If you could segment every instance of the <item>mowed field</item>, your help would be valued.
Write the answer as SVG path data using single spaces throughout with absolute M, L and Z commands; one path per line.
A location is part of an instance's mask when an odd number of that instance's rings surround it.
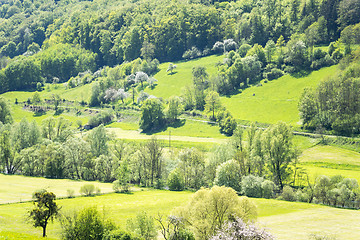
M 334 176 L 335 175 L 341 175 L 348 178 L 355 178 L 360 184 L 360 153 L 353 151 L 332 146 L 324 146 L 320 145 L 305 150 L 300 157 L 300 164 L 309 174 L 314 179 L 320 175 Z
M 12 203 L 16 202 L 27 201 L 32 199 L 32 193 L 37 190 L 45 189 L 55 193 L 57 197 L 67 197 L 67 190 L 73 190 L 75 195 L 78 196 L 80 195 L 79 191 L 81 187 L 85 184 L 92 184 L 96 187 L 100 188 L 101 192 L 104 193 L 112 192 L 113 191 L 111 183 L 92 182 L 82 181 L 69 180 L 65 179 L 51 179 L 36 177 L 28 177 L 16 175 L 8 175 L 0 174 L 0 181 L 1 185 L 0 192 L 0 204 Z
M 338 239 L 360 239 L 360 227 L 358 223 L 360 220 L 360 211 L 333 208 L 319 205 L 263 199 L 253 199 L 258 208 L 259 215 L 257 224 L 266 228 L 279 239 L 307 239 L 311 233 L 332 234 L 338 237 Z M 106 217 L 110 218 L 120 227 L 125 228 L 127 219 L 134 217 L 140 212 L 145 211 L 150 215 L 155 215 L 159 213 L 164 215 L 170 214 L 173 209 L 186 203 L 192 196 L 193 192 L 174 192 L 162 190 L 151 190 L 147 191 L 140 191 L 129 194 L 108 194 L 100 196 L 90 197 L 82 197 L 71 199 L 63 199 L 56 201 L 62 208 L 63 212 L 68 213 L 72 211 L 81 209 L 85 206 L 96 206 L 100 211 L 104 211 Z M 16 204 L 10 204 L 0 205 L 0 239 L 41 239 L 41 229 L 34 229 L 26 220 L 26 214 L 33 205 L 30 203 L 18 203 Z M 59 223 L 56 221 L 48 226 L 48 235 L 49 239 L 59 239 L 61 235 L 61 228 Z

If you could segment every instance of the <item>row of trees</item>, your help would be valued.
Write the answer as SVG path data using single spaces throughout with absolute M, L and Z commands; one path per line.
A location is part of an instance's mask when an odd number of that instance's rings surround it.
M 56 119 L 51 117 L 43 120 L 40 128 L 34 120 L 31 124 L 25 119 L 18 123 L 10 124 L 11 115 L 7 114 L 2 120 L 4 124 L 0 126 L 1 171 L 10 174 L 20 173 L 30 176 L 44 176 L 52 178 L 65 178 L 95 180 L 111 182 L 117 179 L 122 181 L 125 185 L 131 182 L 147 186 L 161 186 L 166 179 L 169 172 L 175 168 L 183 175 L 186 188 L 198 189 L 202 186 L 211 186 L 215 179 L 217 166 L 235 157 L 241 167 L 241 176 L 252 174 L 263 176 L 266 171 L 270 172 L 271 179 L 281 187 L 290 180 L 290 165 L 296 157 L 291 140 L 291 132 L 289 127 L 282 123 L 270 128 L 264 132 L 252 127 L 247 135 L 252 136 L 248 147 L 243 146 L 241 128 L 237 131 L 233 138 L 236 144 L 223 146 L 219 149 L 226 148 L 226 156 L 218 155 L 214 151 L 213 159 L 206 161 L 202 153 L 194 149 L 186 149 L 178 155 L 179 165 L 169 169 L 172 160 L 164 156 L 160 142 L 154 139 L 139 145 L 134 145 L 119 140 L 111 141 L 112 137 L 106 132 L 105 128 L 101 125 L 82 137 L 76 136 L 74 129 L 69 121 L 61 117 Z M 158 99 L 151 99 L 145 102 L 143 110 L 155 104 L 161 109 Z M 161 119 L 155 118 L 148 123 L 155 123 Z M 271 138 L 279 138 L 279 141 L 270 141 Z M 275 148 L 280 152 L 270 152 Z M 153 117 L 158 117 L 162 114 L 154 114 Z M 168 111 L 172 112 L 170 104 Z M 176 114 L 172 117 L 176 119 Z

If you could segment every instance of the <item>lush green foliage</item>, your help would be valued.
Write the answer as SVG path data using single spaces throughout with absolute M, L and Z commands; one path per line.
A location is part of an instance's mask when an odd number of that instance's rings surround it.
M 327 130 L 332 130 L 338 134 L 350 135 L 360 133 L 359 117 L 360 111 L 358 102 L 360 101 L 358 93 L 360 86 L 359 82 L 360 74 L 360 65 L 355 63 L 344 70 L 341 75 L 322 82 L 314 90 L 308 89 L 305 90 L 299 103 L 299 108 L 303 121 L 303 125 L 307 128 L 314 129 L 319 128 L 323 128 Z
M 33 222 L 34 227 L 42 227 L 43 229 L 43 237 L 46 237 L 46 229 L 49 222 L 50 221 L 52 221 L 54 217 L 58 214 L 60 209 L 57 205 L 55 201 L 56 197 L 54 193 L 50 192 L 49 192 L 45 191 L 39 191 L 34 193 L 34 198 L 36 199 L 34 202 L 35 208 L 33 209 L 29 212 L 30 218 Z
M 201 239 L 206 239 L 214 235 L 218 229 L 222 227 L 226 221 L 238 217 L 245 221 L 249 221 L 257 217 L 257 212 L 256 207 L 252 201 L 246 197 L 239 198 L 234 190 L 230 188 L 214 186 L 212 189 L 202 189 L 196 192 L 186 206 L 178 209 L 180 216 L 185 218 L 191 228 L 195 233 L 196 238 Z

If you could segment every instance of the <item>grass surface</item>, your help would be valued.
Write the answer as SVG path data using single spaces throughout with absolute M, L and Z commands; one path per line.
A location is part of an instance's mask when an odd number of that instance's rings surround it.
M 334 74 L 338 71 L 336 66 L 332 66 L 313 72 L 307 76 L 299 78 L 294 77 L 290 75 L 286 75 L 276 80 L 270 81 L 267 83 L 262 83 L 262 86 L 253 86 L 244 90 L 242 93 L 229 97 L 222 97 L 221 100 L 224 106 L 232 113 L 235 118 L 251 121 L 255 121 L 274 124 L 279 121 L 283 121 L 293 125 L 300 124 L 300 120 L 298 108 L 298 101 L 305 87 L 314 87 L 323 79 Z
M 323 146 L 319 145 L 308 149 L 303 152 L 300 159 L 301 166 L 305 168 L 314 178 L 319 175 L 325 175 L 329 176 L 338 175 L 343 175 L 344 177 L 357 179 L 360 183 L 360 153 L 337 147 L 331 146 Z
M 162 63 L 159 67 L 160 71 L 153 77 L 158 80 L 157 85 L 154 89 L 146 89 L 146 92 L 157 97 L 168 98 L 173 95 L 180 96 L 182 87 L 193 84 L 192 75 L 192 68 L 198 66 L 202 66 L 206 67 L 206 71 L 208 72 L 209 76 L 216 74 L 217 70 L 215 63 L 222 62 L 225 57 L 224 55 L 211 55 L 213 56 L 204 57 L 189 61 L 182 61 L 174 63 L 177 67 L 172 75 L 166 71 L 170 63 Z
M 67 190 L 70 189 L 74 190 L 75 195 L 80 195 L 79 191 L 82 186 L 87 183 L 94 184 L 95 187 L 99 187 L 103 193 L 109 192 L 113 191 L 111 183 L 90 182 L 84 181 L 78 181 L 62 179 L 52 179 L 42 178 L 28 177 L 16 175 L 8 175 L 0 174 L 0 180 L 1 184 L 0 193 L 0 204 L 25 201 L 32 199 L 32 193 L 37 190 L 46 189 L 55 193 L 57 197 L 67 197 Z
M 258 208 L 259 215 L 258 222 L 260 225 L 265 226 L 279 239 L 308 239 L 309 234 L 316 232 L 326 232 L 335 234 L 341 239 L 360 239 L 360 234 L 359 227 L 356 223 L 360 221 L 360 211 L 331 208 L 319 205 L 262 199 L 253 199 Z M 117 225 L 124 228 L 126 225 L 126 220 L 135 216 L 142 211 L 146 211 L 151 215 L 155 215 L 159 212 L 164 215 L 169 214 L 171 210 L 186 203 L 191 198 L 192 192 L 173 192 L 161 190 L 151 190 L 149 191 L 141 191 L 130 194 L 109 194 L 100 196 L 58 200 L 58 205 L 62 206 L 62 212 L 68 212 L 80 209 L 86 206 L 97 206 L 99 210 L 104 210 L 106 216 L 113 220 Z M 5 239 L 36 239 L 35 237 L 41 235 L 41 229 L 35 229 L 24 220 L 27 212 L 31 207 L 31 203 L 0 205 L 0 235 Z M 49 225 L 48 232 L 50 239 L 58 239 L 60 236 L 60 227 L 58 221 Z

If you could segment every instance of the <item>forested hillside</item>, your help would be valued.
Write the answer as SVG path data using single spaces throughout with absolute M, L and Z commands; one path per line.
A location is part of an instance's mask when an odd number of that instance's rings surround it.
M 224 2 L 220 1 L 129 1 L 101 0 L 92 1 L 62 0 L 51 1 L 33 0 L 16 1 L 4 0 L 0 7 L 0 41 L 1 67 L 0 80 L 1 92 L 35 87 L 37 82 L 57 80 L 63 82 L 85 70 L 93 71 L 104 66 L 112 66 L 136 59 L 140 57 L 148 61 L 158 58 L 159 62 L 179 60 L 183 57 L 197 57 L 223 50 L 219 44 L 214 46 L 215 42 L 232 39 L 224 43 L 226 51 L 234 50 L 245 43 L 252 45 L 257 44 L 264 47 L 271 40 L 281 48 L 291 39 L 296 40 L 302 39 L 308 48 L 318 44 L 328 44 L 338 39 L 342 30 L 348 26 L 359 22 L 359 2 L 355 0 L 329 0 L 319 1 L 315 0 L 305 1 L 298 0 L 280 1 L 273 0 L 259 1 L 248 0 Z M 297 63 L 289 59 L 290 65 L 300 63 L 301 67 L 307 67 L 307 62 L 300 58 Z M 294 50 L 299 49 L 301 55 L 301 46 L 293 45 Z M 280 56 L 280 63 L 285 60 L 285 56 Z M 264 65 L 266 60 L 258 56 Z M 358 26 L 354 31 L 360 31 Z
M 0 189 L 0 239 L 33 239 L 40 235 L 36 228 L 41 226 L 44 238 L 48 232 L 50 239 L 126 239 L 209 240 L 232 239 L 333 239 L 327 232 L 348 239 L 358 239 L 360 234 L 352 224 L 360 220 L 360 137 L 360 0 L 354 0 L 130 0 L 0 0 L 0 180 L 5 187 Z M 51 219 L 56 219 L 55 224 L 46 230 Z M 261 228 L 267 224 L 272 228 L 268 230 Z M 32 198 L 32 203 L 21 203 Z M 103 212 L 93 206 L 102 206 Z

